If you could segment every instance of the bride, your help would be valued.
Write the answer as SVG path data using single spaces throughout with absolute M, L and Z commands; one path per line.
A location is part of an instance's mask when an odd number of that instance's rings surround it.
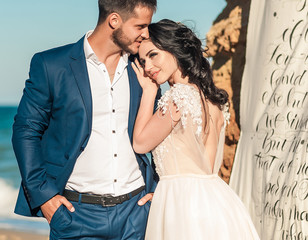
M 147 225 L 146 240 L 161 240 L 236 239 L 259 239 L 258 235 L 248 213 L 239 198 L 223 180 L 217 174 L 222 163 L 225 128 L 229 119 L 228 106 L 228 94 L 214 85 L 209 63 L 204 57 L 201 42 L 190 29 L 183 25 L 169 20 L 161 20 L 160 22 L 149 25 L 149 39 L 143 41 L 139 49 L 140 63 L 136 60 L 134 68 L 143 91 L 141 102 L 134 129 L 134 150 L 138 153 L 145 153 L 152 150 L 157 173 L 160 179 L 153 196 Z M 159 85 L 168 81 L 170 88 L 159 101 L 156 113 L 153 115 L 155 98 Z

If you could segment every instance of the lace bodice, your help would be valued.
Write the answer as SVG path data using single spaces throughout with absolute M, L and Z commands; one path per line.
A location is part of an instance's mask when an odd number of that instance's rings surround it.
M 164 94 L 158 103 L 158 108 L 162 109 L 163 114 L 165 114 L 169 106 L 169 101 L 171 101 L 177 106 L 177 111 L 181 111 L 181 122 L 184 129 L 187 124 L 187 119 L 189 116 L 192 118 L 193 122 L 197 127 L 196 134 L 199 136 L 202 130 L 202 114 L 200 98 L 199 92 L 192 86 L 190 85 L 179 84 L 175 84 L 171 89 Z
M 225 127 L 229 121 L 230 115 L 228 111 L 228 105 L 223 105 L 222 110 L 224 117 L 224 126 L 218 136 L 218 143 L 214 167 L 212 168 L 209 161 L 208 156 L 203 140 L 204 133 L 202 132 L 203 126 L 202 113 L 203 115 L 200 93 L 194 86 L 183 84 L 174 84 L 162 97 L 158 103 L 158 107 L 164 115 L 169 109 L 170 104 L 175 104 L 176 108 L 176 111 L 180 111 L 181 115 L 180 121 L 173 129 L 166 139 L 153 150 L 154 161 L 156 166 L 156 170 L 159 176 L 183 174 L 209 174 L 218 173 L 223 158 L 224 132 Z

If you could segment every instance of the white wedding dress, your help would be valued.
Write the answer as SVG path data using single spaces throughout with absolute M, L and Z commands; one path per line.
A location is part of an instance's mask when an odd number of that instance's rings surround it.
M 242 240 L 259 239 L 258 235 L 248 213 L 240 199 L 226 183 L 217 175 L 222 163 L 226 123 L 229 119 L 228 108 L 224 106 L 223 114 L 225 123 L 217 137 L 217 148 L 214 166 L 211 166 L 204 140 L 205 134 L 203 130 L 203 123 L 205 118 L 199 91 L 191 85 L 175 84 L 159 101 L 158 106 L 164 113 L 169 110 L 169 104 L 173 102 L 181 113 L 181 119 L 166 139 L 153 150 L 154 160 L 160 179 L 153 197 L 148 220 L 145 240 L 220 240 Z M 213 122 L 209 120 L 209 128 Z

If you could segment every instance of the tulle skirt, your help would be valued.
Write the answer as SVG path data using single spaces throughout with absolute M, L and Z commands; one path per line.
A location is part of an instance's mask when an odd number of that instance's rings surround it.
M 229 240 L 240 240 L 259 239 L 257 232 L 245 207 L 239 198 L 228 185 L 216 175 L 174 175 L 161 177 L 153 197 L 148 220 L 145 240 L 197 240 L 201 239 L 210 240 Z

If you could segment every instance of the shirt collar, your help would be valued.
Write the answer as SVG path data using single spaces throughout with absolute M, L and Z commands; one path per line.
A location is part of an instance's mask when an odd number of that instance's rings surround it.
M 96 56 L 93 50 L 88 41 L 88 37 L 93 33 L 93 30 L 91 30 L 87 32 L 84 39 L 84 50 L 86 59 L 90 59 L 92 56 Z
M 92 34 L 94 30 L 91 30 L 87 32 L 84 39 L 84 50 L 86 59 L 91 59 L 95 62 L 100 63 L 100 62 L 93 50 L 88 41 L 88 37 Z M 128 58 L 130 54 L 123 51 L 123 53 L 120 59 L 119 64 L 120 64 L 124 67 L 126 67 L 128 63 Z

